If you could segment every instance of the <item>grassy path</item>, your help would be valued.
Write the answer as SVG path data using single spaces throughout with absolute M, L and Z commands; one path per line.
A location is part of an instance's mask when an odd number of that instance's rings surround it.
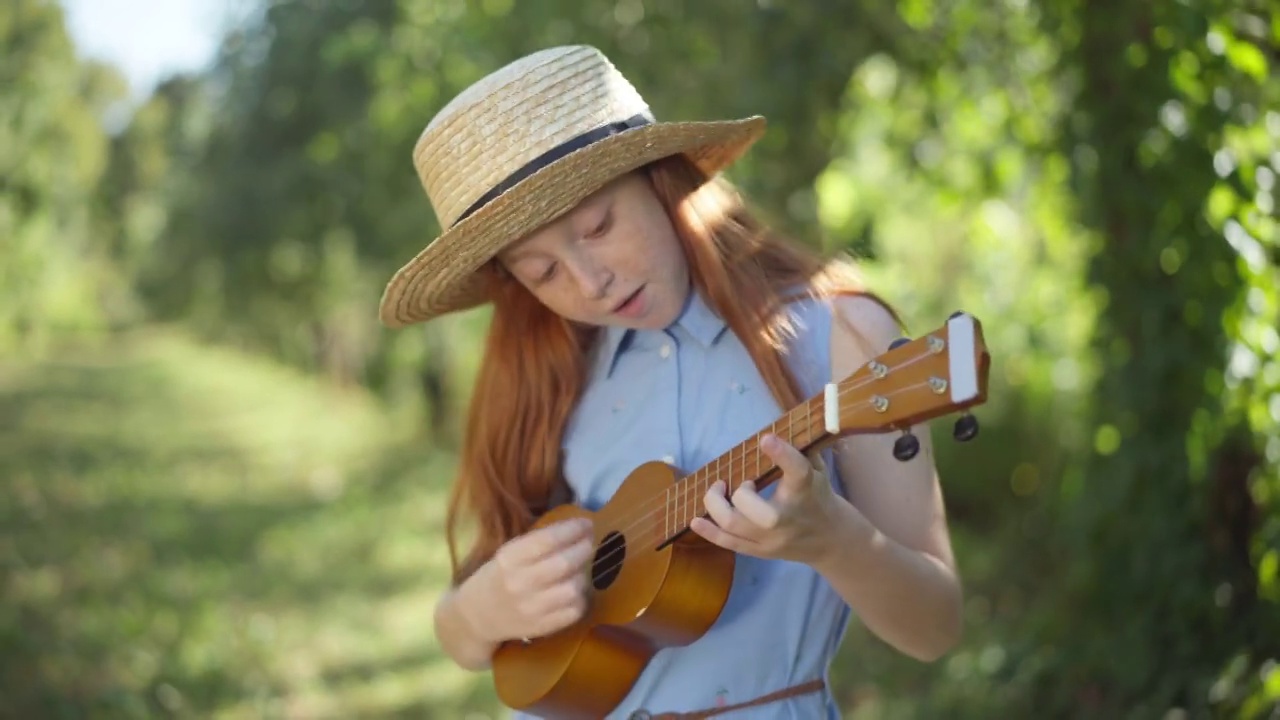
M 70 718 L 212 717 L 223 718 L 486 717 L 494 708 L 487 679 L 464 676 L 443 660 L 430 635 L 430 603 L 445 581 L 448 562 L 438 531 L 450 458 L 397 431 L 389 416 L 366 397 L 342 392 L 255 359 L 157 333 L 108 346 L 66 351 L 41 363 L 0 363 L 0 563 L 4 577 L 0 615 L 0 716 Z

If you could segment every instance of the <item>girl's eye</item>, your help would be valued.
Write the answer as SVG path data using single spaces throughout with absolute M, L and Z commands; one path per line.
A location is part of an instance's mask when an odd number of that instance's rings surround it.
M 539 275 L 537 279 L 539 283 L 544 283 L 550 281 L 553 277 L 556 266 L 556 263 L 550 263 L 544 271 Z
M 599 223 L 587 233 L 587 238 L 597 238 L 603 235 L 608 230 L 611 223 L 611 212 L 606 212 L 606 213 Z

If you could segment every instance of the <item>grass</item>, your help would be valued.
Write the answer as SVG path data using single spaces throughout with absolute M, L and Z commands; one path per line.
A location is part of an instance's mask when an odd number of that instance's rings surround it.
M 429 629 L 432 602 L 447 580 L 448 558 L 439 531 L 451 457 L 402 429 L 372 400 L 284 370 L 275 365 L 166 334 L 147 334 L 118 343 L 65 349 L 42 361 L 0 364 L 0 561 L 5 577 L 0 615 L 0 713 L 12 717 L 75 718 L 210 717 L 214 718 L 483 717 L 497 714 L 488 679 L 459 672 L 441 655 Z

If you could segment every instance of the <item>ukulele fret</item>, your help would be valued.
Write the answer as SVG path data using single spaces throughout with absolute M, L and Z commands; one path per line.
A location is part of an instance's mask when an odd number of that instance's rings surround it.
M 674 488 L 675 494 L 673 505 L 673 514 L 675 527 L 682 528 L 684 524 L 683 513 L 684 493 L 688 490 L 684 484 L 690 481 L 697 475 L 678 481 Z
M 760 470 L 760 436 L 753 436 L 751 441 L 752 459 L 752 472 L 754 477 L 759 478 L 762 474 Z
M 746 466 L 745 462 L 742 462 L 741 467 L 737 472 L 740 476 L 737 482 L 741 483 L 749 475 L 746 475 Z M 728 466 L 733 469 L 733 451 L 730 449 L 730 461 L 728 461 Z M 741 449 L 741 445 L 736 447 Z
M 740 482 L 740 479 L 735 477 L 733 471 L 732 449 L 731 447 L 729 453 L 726 454 L 728 458 L 728 468 L 726 472 L 725 482 L 726 484 L 726 494 L 729 494 L 736 483 Z
M 689 524 L 698 513 L 698 501 L 699 493 L 713 470 L 710 466 L 704 470 L 696 482 L 691 484 L 690 488 L 685 520 Z
M 812 401 L 806 401 L 804 405 L 806 413 L 805 422 L 806 439 L 803 445 L 808 445 L 812 438 L 808 437 L 812 430 Z
M 671 501 L 671 488 L 668 488 L 665 493 L 666 499 L 664 506 L 664 538 L 671 536 L 674 516 L 673 515 L 673 507 Z
M 690 520 L 687 509 L 690 486 L 694 483 L 696 483 L 696 475 L 689 480 L 693 481 L 682 483 L 680 498 L 680 522 L 682 527 L 688 524 Z
M 684 509 L 682 520 L 685 525 L 689 524 L 694 516 L 694 512 L 696 507 L 696 495 L 698 488 L 702 482 L 700 478 L 705 477 L 705 468 L 702 474 L 694 477 L 692 482 L 686 487 Z

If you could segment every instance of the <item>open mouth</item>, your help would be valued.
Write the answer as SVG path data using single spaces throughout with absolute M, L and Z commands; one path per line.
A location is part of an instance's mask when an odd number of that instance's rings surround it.
M 616 314 L 626 315 L 634 312 L 638 309 L 640 304 L 638 300 L 644 288 L 643 285 L 635 291 L 621 302 L 613 311 Z

